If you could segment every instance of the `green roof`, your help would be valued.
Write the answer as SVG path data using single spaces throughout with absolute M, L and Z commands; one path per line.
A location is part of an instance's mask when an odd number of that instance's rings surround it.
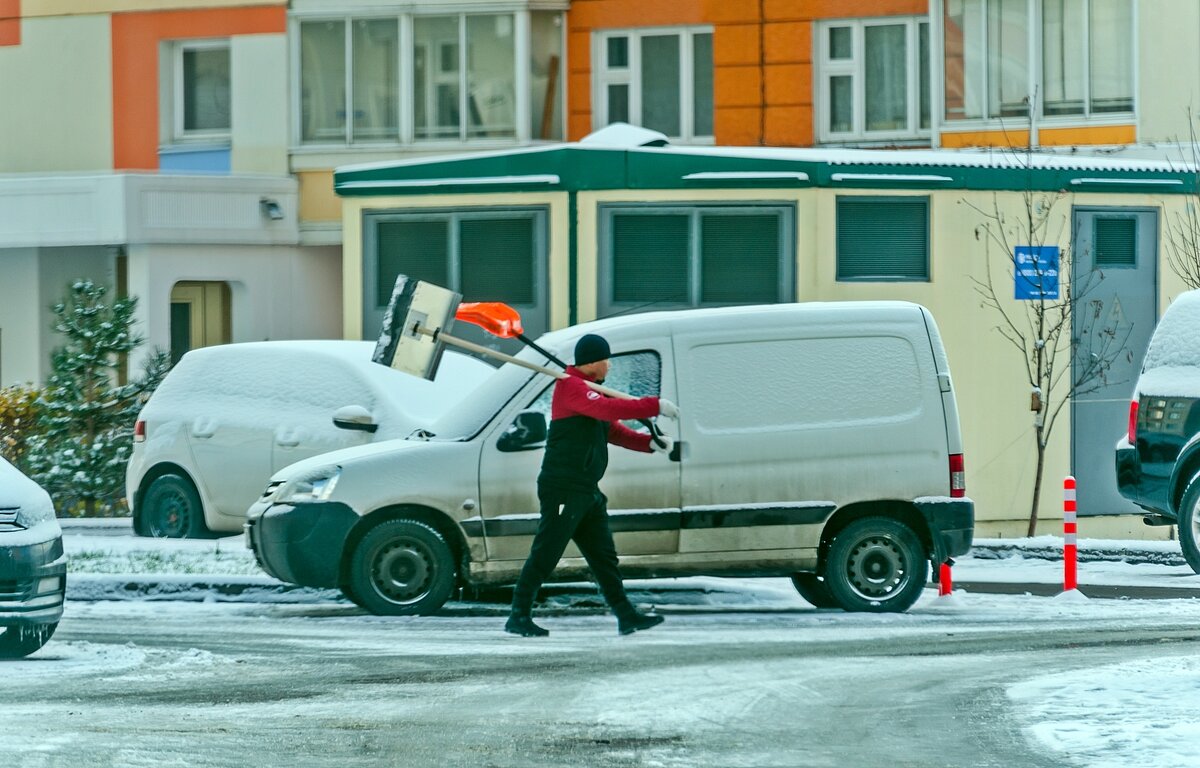
M 609 147 L 572 143 L 342 167 L 334 172 L 335 191 L 342 196 L 419 195 L 424 194 L 632 189 L 743 189 L 792 188 L 1014 190 L 1193 194 L 1200 188 L 1197 169 L 1164 162 L 998 150 L 883 150 L 797 149 L 754 147 Z

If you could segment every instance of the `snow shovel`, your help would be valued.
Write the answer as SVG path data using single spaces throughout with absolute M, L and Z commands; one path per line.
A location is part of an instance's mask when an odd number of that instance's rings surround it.
M 436 285 L 398 275 L 384 318 L 382 331 L 372 358 L 374 362 L 430 380 L 434 378 L 445 345 L 450 345 L 560 379 L 567 378 L 565 371 L 556 371 L 454 336 L 448 332 L 459 313 L 462 295 Z M 469 304 L 461 316 L 466 321 L 481 325 L 487 331 L 503 338 L 518 338 L 552 361 L 567 367 L 561 361 L 526 338 L 517 312 L 506 305 L 490 312 L 477 304 Z M 637 399 L 630 395 L 587 380 L 588 387 L 604 395 L 621 399 Z M 663 445 L 656 427 L 650 424 L 652 437 L 659 445 Z

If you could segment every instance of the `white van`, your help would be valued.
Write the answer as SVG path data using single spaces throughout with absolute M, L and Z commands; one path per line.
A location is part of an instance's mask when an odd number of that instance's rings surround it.
M 448 351 L 436 381 L 427 381 L 372 363 L 373 343 L 353 341 L 279 341 L 230 344 L 193 350 L 182 357 L 153 394 L 136 421 L 133 452 L 126 471 L 126 497 L 133 514 L 134 531 L 142 535 L 169 537 L 201 536 L 213 532 L 239 532 L 247 511 L 272 473 L 301 459 L 338 449 L 402 437 L 430 423 L 494 372 L 492 365 Z
M 670 457 L 613 449 L 603 484 L 624 577 L 697 575 L 792 576 L 800 593 L 816 606 L 871 611 L 903 611 L 917 599 L 928 579 L 928 566 L 967 552 L 973 535 L 973 502 L 966 497 L 958 414 L 946 358 L 933 317 L 922 306 L 898 302 L 796 304 L 654 313 L 598 321 L 547 334 L 538 344 L 568 358 L 577 338 L 588 332 L 604 335 L 614 352 L 607 385 L 636 396 L 661 395 L 679 404 L 678 450 Z M 513 583 L 524 563 L 539 519 L 536 489 L 553 381 L 547 377 L 509 363 L 420 437 L 322 455 L 279 471 L 248 515 L 247 540 L 265 571 L 287 582 L 337 588 L 378 615 L 435 612 L 459 585 Z M 575 579 L 587 572 L 585 562 L 572 545 L 554 576 Z M 544 363 L 529 349 L 521 357 Z

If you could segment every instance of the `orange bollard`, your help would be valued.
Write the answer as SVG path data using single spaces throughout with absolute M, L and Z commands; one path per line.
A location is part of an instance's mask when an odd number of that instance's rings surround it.
M 1067 476 L 1064 481 L 1064 591 L 1077 590 L 1077 534 L 1076 503 L 1076 479 L 1072 476 Z

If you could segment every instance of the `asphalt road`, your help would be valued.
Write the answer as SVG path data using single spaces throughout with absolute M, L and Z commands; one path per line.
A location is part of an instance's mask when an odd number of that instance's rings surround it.
M 376 766 L 852 766 L 856 768 L 962 766 L 1063 766 L 1027 738 L 1024 721 L 1004 694 L 1008 684 L 1041 674 L 1168 653 L 1200 654 L 1199 632 L 1167 622 L 1098 619 L 1086 626 L 1047 618 L 1014 624 L 1010 617 L 931 615 L 875 616 L 803 609 L 755 612 L 681 611 L 656 630 L 625 638 L 616 637 L 613 619 L 592 610 L 547 617 L 551 638 L 531 641 L 503 635 L 498 614 L 384 620 L 341 606 L 272 606 L 133 602 L 73 605 L 51 644 L 32 660 L 0 665 L 0 749 L 14 766 Z

